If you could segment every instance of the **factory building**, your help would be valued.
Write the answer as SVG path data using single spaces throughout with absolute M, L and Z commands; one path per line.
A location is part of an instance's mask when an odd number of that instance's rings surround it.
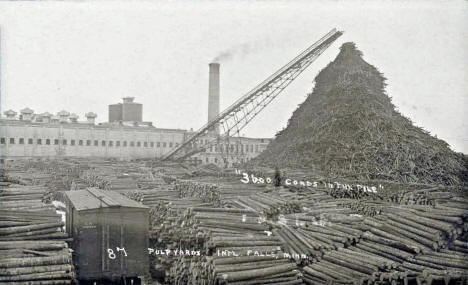
M 4 111 L 4 117 L 0 117 L 0 158 L 41 157 L 47 158 L 62 157 L 95 157 L 125 159 L 157 159 L 163 157 L 186 141 L 195 132 L 179 129 L 155 128 L 151 122 L 142 122 L 142 104 L 135 103 L 133 97 L 125 97 L 122 103 L 109 105 L 109 122 L 96 124 L 96 114 L 92 112 L 85 113 L 85 120 L 80 121 L 78 115 L 63 110 L 54 115 L 47 112 L 38 114 L 29 108 L 22 109 L 19 114 L 12 110 Z M 221 166 L 230 166 L 248 161 L 256 156 L 266 148 L 271 139 L 259 138 L 233 137 L 226 141 L 221 141 L 202 152 L 193 155 L 190 159 L 193 163 L 200 164 L 212 163 Z M 212 120 L 219 112 L 219 65 L 210 64 L 210 71 L 208 119 Z M 200 141 L 211 141 L 220 131 L 216 129 L 205 137 L 201 137 Z
M 129 126 L 111 123 L 96 124 L 92 121 L 97 117 L 93 112 L 87 113 L 87 120 L 83 122 L 73 121 L 71 116 L 64 116 L 64 111 L 61 115 L 53 116 L 49 114 L 32 115 L 33 120 L 26 120 L 23 113 L 23 119 L 11 117 L 13 111 L 9 110 L 4 114 L 11 116 L 0 119 L 0 154 L 1 158 L 28 157 L 44 157 L 48 158 L 61 157 L 97 157 L 127 159 L 150 158 L 161 158 L 185 141 L 193 132 L 179 129 L 166 129 L 145 125 L 137 125 Z M 265 149 L 268 144 L 269 140 L 240 137 L 230 139 L 229 143 L 225 143 L 214 146 L 204 152 L 196 154 L 192 158 L 193 162 L 199 163 L 213 163 L 221 166 L 248 161 Z M 206 136 L 205 140 L 211 139 Z

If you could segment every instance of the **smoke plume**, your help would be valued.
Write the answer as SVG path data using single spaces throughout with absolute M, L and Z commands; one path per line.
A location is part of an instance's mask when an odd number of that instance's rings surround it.
M 264 48 L 264 44 L 259 43 L 253 44 L 255 43 L 243 43 L 227 49 L 219 53 L 212 61 L 217 63 L 224 62 L 228 61 L 235 57 L 240 56 L 244 56 L 249 54 L 255 52 L 262 50 Z

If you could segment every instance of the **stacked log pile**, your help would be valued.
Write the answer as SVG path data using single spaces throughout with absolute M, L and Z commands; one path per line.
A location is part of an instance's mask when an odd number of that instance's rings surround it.
M 60 216 L 50 211 L 24 211 L 0 210 L 0 284 L 29 285 L 71 284 L 75 277 L 73 267 L 71 251 L 66 243 L 67 235 L 58 229 L 63 226 Z
M 365 191 L 343 192 L 343 189 L 292 187 L 273 188 L 265 185 L 241 184 L 238 178 L 203 177 L 187 181 L 189 169 L 169 171 L 170 175 L 147 169 L 136 163 L 132 163 L 133 170 L 118 162 L 99 163 L 88 166 L 114 186 L 134 199 L 151 207 L 151 220 L 150 247 L 159 252 L 151 254 L 152 276 L 167 284 L 304 284 L 349 284 L 353 283 L 372 284 L 429 284 L 433 281 L 451 281 L 457 285 L 467 277 L 468 243 L 467 237 L 468 225 L 468 200 L 462 191 L 448 191 L 447 187 L 421 185 L 417 187 L 402 187 L 396 191 L 388 188 L 372 193 Z M 38 218 L 29 224 L 19 224 L 19 219 L 6 223 L 0 218 L 0 242 L 22 242 L 52 244 L 65 241 L 65 236 L 57 231 L 57 224 L 43 222 L 44 207 L 36 200 L 45 187 L 11 185 L 1 189 L 0 208 L 20 217 L 25 207 L 34 207 L 27 202 L 20 207 L 12 207 L 16 201 L 34 200 L 38 207 L 32 209 Z M 24 257 L 28 258 L 45 257 L 33 252 L 47 252 L 39 247 L 30 249 L 24 243 L 14 248 L 0 249 L 9 258 Z M 57 266 L 46 261 L 39 269 L 19 271 L 18 278 L 30 278 L 29 274 L 41 273 L 44 267 Z M 28 226 L 39 224 L 41 228 L 31 228 L 26 232 L 2 232 L 2 228 Z M 72 271 L 56 267 L 50 276 L 70 276 Z M 22 245 L 32 252 L 18 251 Z M 0 281 L 13 280 L 10 274 Z M 34 278 L 45 278 L 43 273 Z M 84 166 L 80 166 L 82 174 L 85 170 Z M 61 255 L 61 249 L 53 253 Z M 73 170 L 69 177 L 75 176 Z M 78 186 L 81 180 L 75 180 Z
M 41 186 L 29 186 L 12 184 L 8 186 L 5 185 L 0 188 L 0 209 L 9 210 L 23 210 L 27 209 L 32 210 L 43 210 L 44 208 L 43 201 L 51 200 L 48 194 L 48 188 Z
M 80 174 L 79 178 L 83 181 L 87 188 L 88 187 L 93 187 L 104 190 L 110 190 L 111 188 L 111 181 L 110 181 L 104 176 L 97 174 L 93 171 L 88 170 Z
M 219 191 L 218 186 L 214 184 L 200 183 L 185 180 L 179 180 L 175 182 L 174 189 L 178 194 L 178 198 L 193 197 L 200 197 L 204 203 L 210 203 L 219 208 L 222 204 Z
M 339 283 L 348 282 L 365 281 L 368 285 L 386 281 L 386 284 L 407 284 L 411 281 L 424 282 L 431 285 L 433 280 L 466 280 L 468 267 L 467 255 L 448 250 L 442 250 L 441 252 L 429 251 L 422 254 L 417 248 L 412 245 L 405 244 L 396 240 L 388 239 L 365 232 L 361 241 L 354 246 L 346 248 L 340 248 L 336 251 L 326 251 L 320 261 L 304 266 L 304 280 L 310 284 L 326 284 L 331 281 Z
M 378 201 L 360 200 L 356 200 L 352 201 L 344 201 L 340 202 L 341 206 L 349 208 L 355 211 L 360 214 L 367 216 L 374 216 L 379 215 L 382 213 L 386 203 Z
M 405 205 L 435 205 L 437 200 L 441 199 L 445 199 L 453 197 L 452 193 L 447 191 L 448 188 L 434 187 L 413 190 L 412 188 L 403 190 L 397 191 L 380 189 L 374 192 L 366 191 L 362 189 L 353 188 L 349 189 L 336 189 L 338 188 L 329 189 L 328 192 L 332 197 L 339 198 L 345 198 L 365 200 L 383 201 Z
M 159 204 L 159 202 L 163 202 L 168 203 L 174 201 L 178 199 L 178 194 L 172 190 L 172 187 L 164 186 L 165 187 L 160 187 L 156 189 L 135 190 L 131 191 L 125 191 L 121 190 L 116 192 L 120 192 L 128 197 L 144 204 L 144 205 L 151 206 Z
M 205 240 L 206 235 L 202 230 L 198 230 L 195 225 L 196 221 L 193 218 L 193 214 L 185 207 L 177 207 L 170 203 L 162 201 L 154 205 L 150 210 L 150 220 L 151 224 L 150 239 L 150 247 L 155 250 L 150 259 L 150 272 L 154 279 L 158 279 L 162 282 L 169 277 L 169 270 L 171 266 L 179 256 L 174 256 L 174 250 L 193 250 L 201 248 Z
M 248 209 L 261 213 L 270 219 L 275 220 L 282 214 L 286 214 L 295 213 L 301 212 L 301 208 L 299 204 L 293 201 L 284 198 L 278 195 L 263 193 L 258 192 L 252 195 L 241 197 L 243 196 L 239 196 L 234 200 L 230 202 L 231 205 L 236 207 Z
M 282 241 L 276 237 L 267 234 L 269 227 L 262 222 L 262 218 L 257 212 L 244 209 L 212 208 L 202 208 L 196 207 L 190 210 L 194 214 L 193 218 L 197 221 L 197 228 L 205 233 L 205 241 L 201 247 L 202 256 L 186 257 L 177 260 L 171 268 L 168 281 L 169 284 L 270 284 L 274 283 L 283 284 L 303 284 L 300 273 L 297 269 L 296 264 L 292 263 L 282 252 Z
M 468 244 L 465 239 L 468 226 L 467 212 L 468 202 L 465 198 L 447 194 L 440 195 L 435 206 L 411 205 L 393 205 L 386 203 L 380 203 L 382 212 L 374 217 L 366 217 L 362 223 L 350 223 L 346 225 L 361 232 L 361 238 L 354 244 L 347 244 L 334 250 L 326 251 L 320 260 L 312 259 L 312 263 L 304 267 L 304 280 L 310 284 L 326 284 L 331 281 L 340 283 L 353 282 L 357 281 L 371 283 L 385 282 L 395 284 L 407 284 L 411 281 L 429 284 L 436 280 L 455 281 L 466 280 L 468 273 Z M 323 231 L 336 224 L 324 224 Z
M 351 246 L 357 243 L 361 238 L 363 231 L 341 224 L 330 223 L 324 224 L 310 224 L 306 223 L 305 225 L 293 225 L 295 226 L 282 225 L 273 229 L 273 233 L 281 239 L 285 247 L 285 251 L 289 253 L 289 255 L 299 263 L 304 264 L 321 260 L 322 257 L 325 252 Z

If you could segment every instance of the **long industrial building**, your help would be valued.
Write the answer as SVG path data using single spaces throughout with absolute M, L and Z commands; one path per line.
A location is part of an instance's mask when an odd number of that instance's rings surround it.
M 96 124 L 95 120 L 97 115 L 91 111 L 85 114 L 86 121 L 79 121 L 77 115 L 64 110 L 54 115 L 47 112 L 40 114 L 35 114 L 33 110 L 29 108 L 22 109 L 19 114 L 12 110 L 4 111 L 4 117 L 0 118 L 0 154 L 2 158 L 39 157 L 51 158 L 58 157 L 96 157 L 126 159 L 161 158 L 184 142 L 194 132 L 180 129 L 155 128 L 151 122 L 142 122 L 143 105 L 134 102 L 134 97 L 125 97 L 122 103 L 109 105 L 109 122 Z M 203 164 L 212 163 L 221 166 L 230 166 L 248 161 L 256 156 L 266 148 L 271 139 L 262 138 L 232 137 L 228 140 L 220 141 L 220 143 L 192 156 L 189 160 L 197 164 Z M 219 111 L 219 65 L 210 63 L 210 72 L 208 118 L 210 121 Z M 206 137 L 202 137 L 201 140 L 211 140 L 218 135 L 219 130 L 215 129 Z

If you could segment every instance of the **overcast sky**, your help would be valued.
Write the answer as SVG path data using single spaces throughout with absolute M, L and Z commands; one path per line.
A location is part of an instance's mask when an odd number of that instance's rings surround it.
M 113 2 L 109 1 L 45 2 L 0 2 L 1 52 L 1 111 L 12 109 L 18 111 L 27 106 L 37 113 L 48 112 L 55 113 L 63 109 L 77 114 L 84 120 L 84 113 L 90 111 L 97 112 L 99 123 L 107 120 L 107 104 L 121 102 L 121 97 L 132 96 L 143 105 L 143 119 L 163 128 L 197 129 L 207 122 L 208 63 L 221 54 L 221 109 L 225 108 L 334 27 L 346 33 L 336 42 L 296 80 L 243 131 L 247 136 L 270 137 L 286 126 L 287 120 L 313 87 L 313 79 L 337 54 L 342 43 L 353 40 L 364 55 L 364 59 L 379 69 L 388 79 L 387 91 L 400 111 L 418 125 L 445 140 L 457 151 L 468 152 L 468 2 L 464 1 L 407 1 L 324 1 L 320 2 L 302 1 L 174 1 L 154 2 L 132 1 Z

